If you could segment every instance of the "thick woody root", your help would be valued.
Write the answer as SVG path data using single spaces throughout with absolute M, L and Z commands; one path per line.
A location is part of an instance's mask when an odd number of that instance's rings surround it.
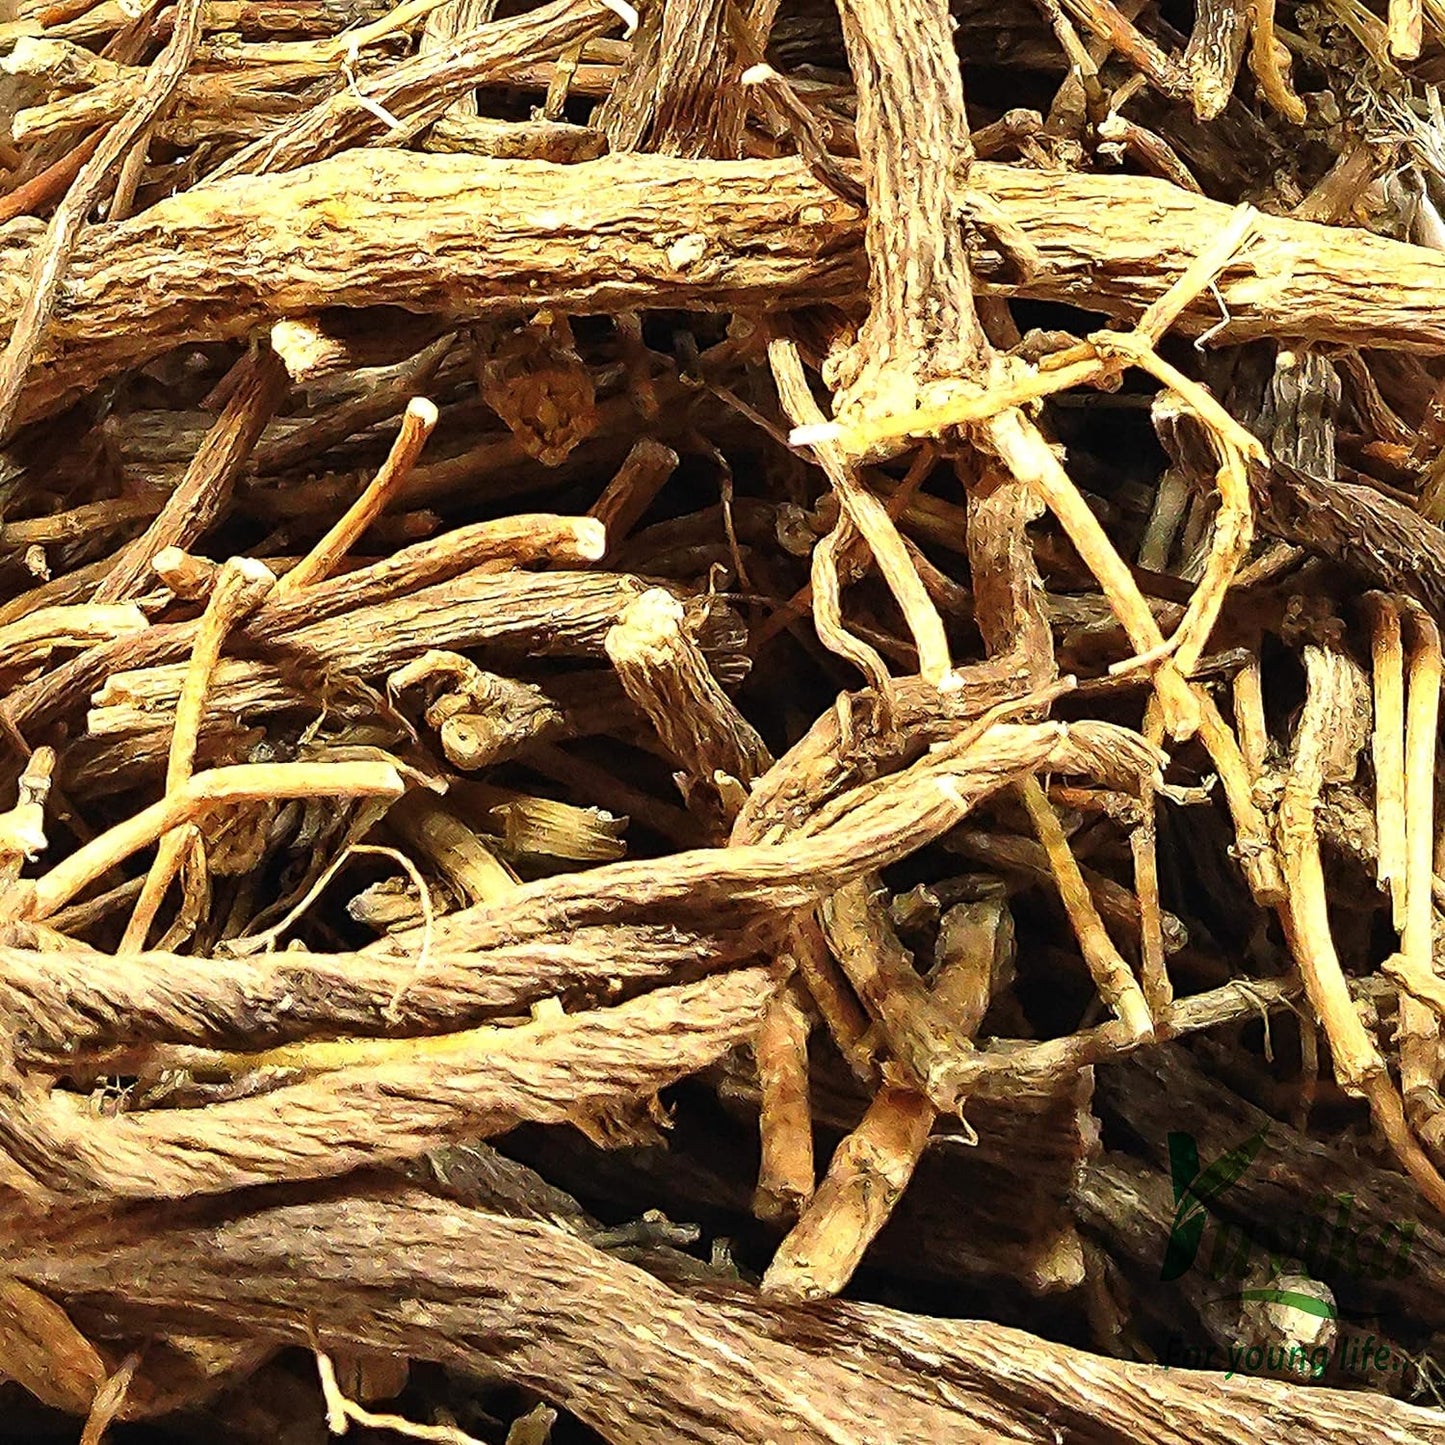
M 196 1111 L 158 1109 L 105 1125 L 90 1117 L 84 1103 L 11 1073 L 0 1085 L 9 1099 L 0 1144 L 32 1177 L 34 1191 L 61 1190 L 68 1194 L 181 1198 L 270 1181 L 336 1175 L 372 1162 L 409 1158 L 438 1141 L 481 1137 L 507 1131 L 522 1121 L 583 1122 L 591 1110 L 651 1092 L 702 1067 L 752 1033 L 771 989 L 765 972 L 743 969 L 704 983 L 659 990 L 616 1008 L 523 1025 L 348 1048 L 314 1045 L 216 1060 L 242 1078 L 300 1067 L 315 1077 Z M 373 1107 L 383 1094 L 394 1102 L 384 1113 Z
M 860 254 L 838 244 L 859 236 L 855 211 L 818 184 L 797 162 L 679 162 L 660 157 L 619 157 L 558 169 L 543 182 L 523 163 L 366 150 L 230 190 L 179 195 L 116 235 L 81 237 L 69 267 L 67 307 L 55 320 L 23 402 L 32 412 L 181 343 L 227 337 L 336 304 L 485 309 L 509 301 L 586 312 L 604 295 L 617 310 L 662 306 L 728 309 L 784 297 L 796 303 L 844 297 L 858 282 Z M 969 174 L 1038 251 L 1039 269 L 1021 284 L 998 281 L 996 265 L 982 268 L 982 283 L 1014 294 L 1084 303 L 1092 310 L 1132 317 L 1164 293 L 1194 257 L 1199 237 L 1224 228 L 1231 210 L 1148 178 L 1038 175 L 980 161 Z M 1432 305 L 1445 265 L 1436 253 L 1345 230 L 1262 216 L 1256 243 L 1218 284 L 1232 320 L 1218 339 L 1258 336 L 1441 352 L 1445 340 Z M 30 261 L 23 247 L 0 258 L 0 328 L 16 314 Z M 306 229 L 337 192 L 353 197 L 324 253 L 305 245 Z M 568 219 L 540 255 L 516 218 L 535 204 Z M 1220 311 L 1208 293 L 1185 309 L 1180 325 L 1196 333 L 1217 325 Z M 194 278 L 176 260 L 204 235 L 214 269 Z M 128 304 L 142 275 L 169 304 L 138 317 Z M 667 256 L 683 242 L 710 262 L 680 271 Z M 1138 235 L 1150 236 L 1148 255 L 1135 263 Z M 257 231 L 260 216 L 272 217 L 275 230 Z
M 606 1436 L 662 1445 L 680 1433 L 702 1442 L 863 1438 L 884 1418 L 897 1441 L 1017 1439 L 1047 1445 L 1060 1404 L 1096 1419 L 1105 1438 L 1123 1440 L 1148 1432 L 1209 1428 L 1223 1445 L 1242 1445 L 1266 1428 L 1302 1432 L 1331 1445 L 1366 1437 L 1394 1445 L 1429 1437 L 1428 1410 L 1342 1391 L 1299 1392 L 1272 1380 L 1229 1380 L 1118 1362 L 1032 1341 L 1017 1331 L 985 1323 L 931 1321 L 865 1304 L 830 1304 L 799 1311 L 768 1304 L 736 1285 L 683 1278 L 676 1289 L 523 1206 L 505 1195 L 476 1207 L 394 1186 L 340 1200 L 323 1197 L 252 1207 L 217 1225 L 137 1211 L 73 1223 L 65 1245 L 36 1233 L 14 1262 L 20 1280 L 54 1295 L 109 1307 L 138 1336 L 165 1330 L 171 1320 L 223 1331 L 241 1321 L 268 1340 L 332 1349 L 356 1346 L 448 1362 L 524 1382 L 546 1382 L 555 1399 Z M 1006 1387 L 997 1390 L 978 1369 L 978 1358 L 1011 1358 Z M 130 1282 L 145 1274 L 145 1299 L 134 1299 Z M 862 1348 L 839 1352 L 842 1338 L 856 1339 Z

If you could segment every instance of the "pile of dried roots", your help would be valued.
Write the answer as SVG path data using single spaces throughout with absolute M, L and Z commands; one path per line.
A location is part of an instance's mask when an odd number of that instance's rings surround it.
M 431 1441 L 808 1442 L 1445 1442 L 1445 799 L 1436 799 L 1445 579 L 1445 240 L 1445 7 L 1440 0 L 1158 0 L 489 0 L 0 0 L 0 1078 L 0 1400 L 19 1437 L 288 1441 L 388 1429 Z

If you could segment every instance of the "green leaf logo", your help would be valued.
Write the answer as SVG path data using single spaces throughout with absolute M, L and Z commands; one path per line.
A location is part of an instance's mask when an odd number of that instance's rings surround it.
M 1161 1270 L 1161 1280 L 1167 1282 L 1180 1277 L 1194 1264 L 1210 1205 L 1242 1176 L 1258 1154 L 1266 1134 L 1267 1126 L 1201 1171 L 1197 1142 L 1192 1134 L 1171 1131 L 1168 1140 L 1175 1210 Z
M 1337 1319 L 1339 1313 L 1333 1301 L 1300 1291 L 1282 1289 L 1256 1288 L 1218 1297 L 1213 1303 L 1257 1301 L 1286 1305 L 1321 1319 Z

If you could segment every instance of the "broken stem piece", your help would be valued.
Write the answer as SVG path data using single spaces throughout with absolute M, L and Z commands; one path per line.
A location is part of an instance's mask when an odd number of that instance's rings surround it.
M 925 1094 L 889 1081 L 877 1092 L 859 1125 L 839 1144 L 817 1193 L 805 1203 L 798 1223 L 779 1248 L 763 1280 L 763 1291 L 796 1301 L 832 1297 L 846 1286 L 867 1250 L 890 1217 L 923 1154 L 938 1111 Z M 967 917 L 955 910 L 939 940 L 940 960 L 931 977 L 930 1000 L 958 1029 L 961 1037 L 973 1039 L 1003 978 L 1012 969 L 1013 929 L 1007 905 L 995 898 L 972 908 L 960 905 Z
M 641 437 L 632 447 L 618 470 L 589 509 L 589 514 L 605 529 L 606 545 L 605 556 L 615 553 L 629 536 L 680 464 L 677 451 L 650 437 Z
M 35 860 L 48 845 L 43 822 L 45 805 L 50 793 L 57 757 L 54 749 L 47 746 L 36 749 L 27 762 L 18 782 L 16 804 L 12 809 L 0 815 L 0 886 L 7 887 L 16 882 L 26 862 Z
M 971 1043 L 934 1002 L 908 951 L 898 939 L 882 907 L 875 878 L 866 877 L 840 887 L 822 906 L 824 930 L 830 949 L 877 1028 L 901 1076 L 943 1112 L 953 1113 L 959 1101 L 951 1081 L 957 1063 L 971 1052 Z
M 398 798 L 405 789 L 400 773 L 391 763 L 367 762 L 248 764 L 222 767 L 196 774 L 184 787 L 86 843 L 36 881 L 28 899 L 6 909 L 8 916 L 43 921 L 107 871 L 169 831 L 226 804 L 295 798 L 344 797 Z
M 1193 29 L 1182 59 L 1182 67 L 1188 75 L 1195 117 L 1201 121 L 1213 120 L 1222 112 L 1231 97 L 1246 45 L 1252 0 L 1202 0 L 1196 11 Z
M 248 558 L 233 558 L 221 567 L 203 615 L 177 705 L 165 783 L 167 795 L 181 791 L 190 780 L 213 673 L 229 631 L 263 602 L 275 584 L 275 576 L 261 563 Z M 125 954 L 143 949 L 145 941 L 163 898 L 193 840 L 187 828 L 171 830 L 163 836 L 118 951 Z
M 837 494 L 843 512 L 868 543 L 883 576 L 902 611 L 918 651 L 919 673 L 936 688 L 950 685 L 952 666 L 948 643 L 941 619 L 908 554 L 895 524 L 880 500 L 868 489 L 836 443 L 825 439 L 814 443 L 813 451 Z M 768 352 L 783 408 L 795 425 L 817 425 L 825 420 L 812 395 L 795 342 L 777 336 L 769 341 Z
M 1410 613 L 1412 644 L 1408 660 L 1404 779 L 1406 846 L 1405 914 L 1398 977 L 1404 987 L 1399 1002 L 1400 1081 L 1407 1117 L 1420 1135 L 1438 1142 L 1442 1111 L 1439 1050 L 1440 1018 L 1411 988 L 1411 979 L 1440 988 L 1441 980 L 1433 956 L 1434 905 L 1432 891 L 1435 833 L 1435 767 L 1442 673 L 1445 669 L 1439 628 L 1422 610 L 1412 606 Z
M 217 521 L 229 501 L 235 481 L 285 393 L 288 378 L 280 359 L 266 347 L 249 351 L 228 373 L 234 389 L 182 477 L 145 533 L 123 550 L 95 594 L 96 602 L 117 602 L 140 595 L 151 577 L 154 559 L 167 547 L 189 548 Z
M 811 1026 L 801 985 L 795 978 L 773 995 L 763 1014 L 753 1041 L 753 1048 L 761 1098 L 759 1118 L 761 1157 L 753 1204 L 754 1214 L 761 1220 L 779 1222 L 793 1220 L 814 1191 L 815 1173 L 807 1044 Z
M 1261 665 L 1258 657 L 1251 657 L 1235 675 L 1232 688 L 1233 715 L 1239 748 L 1248 776 L 1257 782 L 1265 772 L 1269 743 L 1267 723 L 1264 708 Z
M 1423 35 L 1423 0 L 1389 0 L 1387 16 L 1389 54 L 1396 60 L 1413 61 L 1420 57 Z
M 358 539 L 381 513 L 409 475 L 438 419 L 436 406 L 425 398 L 413 398 L 406 407 L 399 433 L 386 459 L 371 484 L 302 561 L 288 571 L 277 585 L 278 599 L 329 576 Z
M 903 1194 L 923 1152 L 936 1112 L 926 1096 L 912 1089 L 885 1085 L 873 1099 L 861 1123 L 836 1149 L 826 1175 L 799 1223 L 781 1244 L 762 1280 L 763 1293 L 788 1301 L 818 1300 L 836 1295 L 851 1278 L 867 1248 Z
M 1164 649 L 1164 637 L 1130 570 L 1038 428 L 1019 411 L 1013 409 L 993 419 L 988 428 L 988 439 L 1000 458 L 1017 479 L 1033 488 L 1054 514 L 1090 571 L 1094 574 L 1137 653 L 1153 654 Z M 1152 675 L 1170 734 L 1178 739 L 1192 736 L 1200 726 L 1201 703 L 1167 655 L 1155 665 Z
M 1263 907 L 1275 906 L 1285 898 L 1285 880 L 1268 821 L 1254 796 L 1254 782 L 1236 737 L 1205 688 L 1195 686 L 1200 708 L 1199 738 L 1216 769 L 1236 833 L 1235 852 L 1255 900 Z
M 1156 1022 L 1165 1017 L 1173 1000 L 1173 987 L 1167 971 L 1163 913 L 1158 872 L 1156 805 L 1155 788 L 1147 781 L 1140 785 L 1140 819 L 1129 834 L 1140 920 L 1140 984 L 1150 1015 Z
M 853 1074 L 861 1082 L 874 1083 L 877 1073 L 874 1054 L 874 1040 L 869 1021 L 856 996 L 830 954 L 817 917 L 811 912 L 797 918 L 789 933 L 789 947 L 797 967 L 797 975 L 811 996 L 826 1027 Z
M 1287 77 L 1289 51 L 1276 35 L 1274 24 L 1276 0 L 1254 0 L 1254 19 L 1250 63 L 1265 99 L 1280 115 L 1293 124 L 1300 125 L 1306 120 L 1306 106 L 1292 88 Z M 1392 0 L 1391 11 L 1393 15 L 1396 4 L 1418 4 L 1418 0 Z
M 1038 781 L 1030 776 L 1018 783 L 1018 790 L 1037 835 L 1047 853 L 1061 899 L 1085 961 L 1105 1003 L 1114 1011 L 1126 1030 L 1137 1035 L 1141 1041 L 1153 1036 L 1154 1022 L 1148 1002 L 1131 969 L 1110 938 L 1054 810 Z
M 1407 873 L 1404 655 L 1399 607 L 1392 597 L 1379 593 L 1370 596 L 1373 618 L 1372 644 L 1373 710 L 1372 759 L 1375 787 L 1377 850 L 1377 881 L 1389 888 L 1396 931 L 1405 929 L 1407 912 Z
M 723 825 L 729 824 L 746 796 L 746 787 L 770 767 L 773 759 L 758 734 L 719 685 L 685 623 L 685 608 L 670 592 L 654 587 L 629 604 L 605 638 L 605 649 L 629 697 L 652 723 L 668 752 L 683 767 L 685 794 L 700 786 L 719 799 Z

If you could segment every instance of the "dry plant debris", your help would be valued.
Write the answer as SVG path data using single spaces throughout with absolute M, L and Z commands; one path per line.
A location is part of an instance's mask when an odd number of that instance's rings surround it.
M 0 1398 L 26 1438 L 323 1441 L 330 1433 L 492 1442 L 1445 1442 L 1445 830 L 1438 788 L 1445 536 L 1445 8 L 1436 0 L 1002 0 L 135 0 L 0 0 Z

